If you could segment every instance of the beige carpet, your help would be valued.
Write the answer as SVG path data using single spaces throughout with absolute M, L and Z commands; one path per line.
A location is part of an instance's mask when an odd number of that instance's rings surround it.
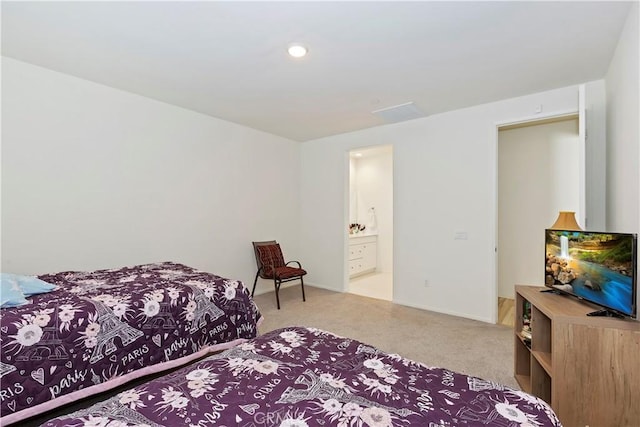
M 384 301 L 346 293 L 338 293 L 306 286 L 307 302 L 302 302 L 300 287 L 294 286 L 280 290 L 281 311 L 276 309 L 275 294 L 272 292 L 256 296 L 255 300 L 265 318 L 260 329 L 260 333 L 287 326 L 311 326 L 365 342 L 391 353 L 396 353 L 431 366 L 438 366 L 519 388 L 513 377 L 513 333 L 511 328 L 407 307 Z

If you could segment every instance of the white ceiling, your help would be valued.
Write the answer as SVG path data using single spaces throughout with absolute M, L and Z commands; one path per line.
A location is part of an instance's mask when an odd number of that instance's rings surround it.
M 384 120 L 370 112 L 411 101 L 427 115 L 603 78 L 632 3 L 628 2 L 270 2 L 2 2 L 2 55 L 138 94 L 295 140 L 303 141 L 385 124 Z M 307 44 L 309 55 L 296 61 L 285 54 L 290 41 Z

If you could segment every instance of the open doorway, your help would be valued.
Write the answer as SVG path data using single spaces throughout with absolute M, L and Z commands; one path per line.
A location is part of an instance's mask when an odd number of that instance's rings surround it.
M 393 297 L 393 150 L 391 145 L 352 149 L 349 154 L 349 209 L 346 233 L 348 237 L 347 263 L 348 267 L 348 282 L 345 287 L 347 292 L 374 298 L 392 301 Z
M 498 324 L 513 326 L 515 311 L 513 305 L 516 284 L 535 285 L 544 285 L 544 230 L 552 225 L 556 219 L 559 211 L 576 211 L 580 219 L 581 168 L 580 139 L 577 114 L 501 127 L 498 131 L 498 143 L 497 264 Z

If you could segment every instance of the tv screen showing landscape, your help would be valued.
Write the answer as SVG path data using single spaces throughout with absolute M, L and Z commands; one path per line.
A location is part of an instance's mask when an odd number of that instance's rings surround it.
M 545 285 L 549 287 L 594 303 L 623 315 L 635 317 L 636 269 L 636 243 L 637 239 L 635 234 L 612 233 L 560 230 L 546 230 L 545 243 Z

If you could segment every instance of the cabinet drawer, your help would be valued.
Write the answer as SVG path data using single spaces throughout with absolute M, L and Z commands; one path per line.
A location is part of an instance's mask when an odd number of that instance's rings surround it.
M 358 259 L 358 258 L 362 258 L 362 249 L 359 247 L 362 245 L 352 245 L 350 246 L 349 247 L 349 260 Z
M 362 261 L 361 259 L 357 259 L 355 260 L 351 260 L 349 263 L 349 275 L 351 276 L 356 275 L 362 272 L 363 270 Z
M 370 244 L 360 244 L 356 245 L 351 245 L 349 246 L 350 250 L 350 255 L 349 260 L 354 259 L 361 258 L 364 256 L 368 249 L 367 249 Z

